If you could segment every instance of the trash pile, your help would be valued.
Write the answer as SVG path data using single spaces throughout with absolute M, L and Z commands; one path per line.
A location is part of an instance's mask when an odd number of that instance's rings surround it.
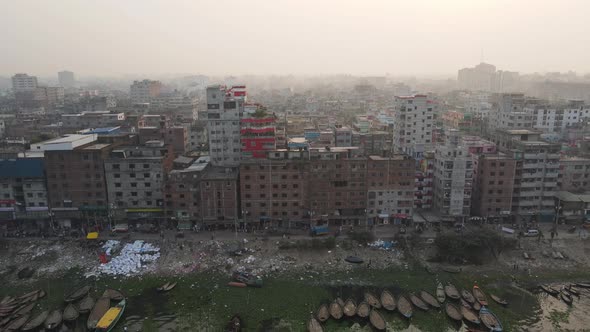
M 107 256 L 111 256 L 114 250 L 115 251 L 120 245 L 120 241 L 116 240 L 108 240 L 102 247 L 103 251 Z
M 142 268 L 147 264 L 156 261 L 160 256 L 160 248 L 140 240 L 124 245 L 118 256 L 113 257 L 108 263 L 99 265 L 97 272 L 110 275 L 122 275 L 129 276 L 132 274 L 139 273 Z M 102 248 L 109 252 L 117 246 L 119 241 L 113 241 L 109 240 Z
M 389 250 L 393 248 L 395 246 L 396 242 L 390 241 L 384 241 L 380 239 L 377 240 L 373 242 L 369 243 L 368 242 L 368 246 L 372 248 L 385 250 Z

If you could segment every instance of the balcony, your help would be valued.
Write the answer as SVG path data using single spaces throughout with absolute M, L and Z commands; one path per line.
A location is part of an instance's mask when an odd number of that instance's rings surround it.
M 522 174 L 522 178 L 525 179 L 533 179 L 541 176 L 542 175 L 536 172 L 534 173 L 523 172 Z
M 534 182 L 521 182 L 520 185 L 521 188 L 533 188 L 538 186 L 538 184 L 535 180 Z
M 542 164 L 536 163 L 524 163 L 522 167 L 524 169 L 535 169 L 540 168 Z
M 557 172 L 546 172 L 545 174 L 545 178 L 557 178 L 559 175 L 559 173 Z

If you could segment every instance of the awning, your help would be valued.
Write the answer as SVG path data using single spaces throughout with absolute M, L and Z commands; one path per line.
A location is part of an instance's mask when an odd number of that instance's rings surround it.
M 408 218 L 407 214 L 401 214 L 400 213 L 392 215 L 393 218 L 403 219 Z

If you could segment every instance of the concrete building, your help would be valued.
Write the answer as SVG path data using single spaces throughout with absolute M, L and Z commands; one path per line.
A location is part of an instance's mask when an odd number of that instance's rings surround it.
M 563 105 L 535 105 L 523 108 L 532 116 L 534 128 L 546 132 L 562 132 L 567 128 L 572 127 L 590 118 L 590 106 L 574 102 Z
M 0 160 L 0 218 L 4 220 L 25 219 L 32 219 L 43 220 L 49 217 L 48 213 L 49 209 L 45 175 L 44 162 L 42 158 L 18 158 L 16 159 Z
M 238 173 L 237 169 L 233 169 L 224 167 L 215 167 L 213 166 L 206 169 L 202 177 L 200 184 L 200 199 L 202 218 L 202 223 L 207 226 L 216 227 L 223 226 L 228 227 L 235 226 L 239 218 Z
M 192 125 L 187 128 L 187 134 L 189 143 L 188 144 L 188 151 L 192 151 L 203 150 L 208 151 L 208 139 L 206 125 L 206 121 L 200 120 L 196 120 Z
M 484 217 L 495 217 L 510 214 L 512 207 L 512 200 L 514 188 L 516 168 L 517 160 L 502 154 L 480 154 L 477 159 L 477 168 L 475 174 L 473 197 L 472 201 L 473 203 L 472 214 Z
M 229 88 L 218 85 L 207 87 L 207 126 L 209 142 L 209 153 L 211 157 L 211 162 L 214 166 L 233 167 L 238 167 L 241 159 L 241 142 L 240 123 L 246 98 L 246 93 L 245 86 L 236 86 Z
M 558 187 L 560 191 L 568 191 L 574 193 L 581 193 L 590 189 L 590 159 L 577 157 L 563 157 L 559 159 L 560 165 L 558 180 Z
M 425 152 L 415 171 L 414 186 L 415 190 L 414 197 L 414 209 L 420 209 L 427 210 L 432 208 L 434 196 L 434 165 L 435 161 L 434 156 L 434 152 Z
M 414 201 L 414 183 L 415 161 L 411 157 L 400 155 L 385 158 L 377 156 L 369 156 L 367 163 L 367 217 L 373 219 L 376 224 L 386 224 L 396 219 L 402 219 L 411 218 Z
M 122 146 L 114 148 L 104 162 L 104 166 L 108 199 L 115 209 L 124 210 L 128 219 L 148 219 L 157 220 L 164 217 L 164 183 L 167 172 L 171 170 L 174 157 L 171 146 L 159 141 L 148 141 L 143 146 Z
M 30 76 L 24 73 L 17 73 L 12 78 L 12 88 L 15 93 L 29 91 L 35 91 L 38 87 L 38 82 L 36 76 Z
M 578 194 L 566 191 L 559 191 L 554 195 L 555 202 L 555 206 L 558 207 L 556 219 L 560 222 L 564 222 L 568 224 L 578 225 L 583 222 L 590 222 L 590 192 L 578 193 Z
M 75 129 L 94 128 L 113 127 L 124 126 L 126 118 L 124 113 L 112 113 L 108 111 L 88 111 L 75 114 L 62 114 L 61 117 L 62 126 L 68 128 Z
M 438 210 L 445 219 L 457 221 L 462 221 L 471 214 L 471 198 L 473 186 L 473 161 L 467 147 L 461 145 L 459 133 L 457 130 L 449 130 L 446 140 L 444 145 L 437 146 L 435 153 L 434 176 L 434 208 Z
M 150 103 L 154 99 L 160 96 L 161 92 L 162 86 L 161 82 L 157 81 L 147 80 L 141 81 L 134 81 L 130 88 L 130 96 L 133 103 Z
M 431 151 L 434 147 L 433 138 L 434 120 L 437 109 L 437 104 L 429 99 L 426 95 L 415 95 L 413 96 L 397 97 L 395 98 L 393 144 L 396 153 L 406 154 L 416 159 L 421 159 L 425 151 Z
M 243 220 L 247 223 L 263 221 L 273 219 L 280 223 L 285 222 L 287 226 L 292 221 L 294 225 L 308 215 L 309 210 L 308 201 L 308 166 L 305 160 L 277 159 L 273 160 L 251 159 L 242 162 L 240 166 L 240 191 Z
M 138 132 L 139 136 L 140 144 L 144 144 L 150 141 L 156 140 L 160 140 L 167 144 L 172 146 L 175 155 L 181 155 L 188 151 L 189 145 L 189 141 L 187 132 L 187 128 L 183 126 L 153 127 L 144 126 L 139 128 Z
M 275 140 L 276 129 L 275 125 L 276 121 L 275 115 L 267 114 L 266 108 L 256 104 L 256 111 L 245 112 L 240 121 L 240 126 L 242 159 L 244 160 L 252 158 L 265 158 L 267 151 L 271 151 L 276 149 L 276 138 Z M 249 108 L 253 108 L 251 104 Z
M 460 89 L 480 91 L 487 91 L 500 92 L 509 91 L 517 87 L 519 80 L 519 76 L 518 72 L 504 71 L 501 70 L 497 71 L 494 65 L 483 63 L 481 63 L 472 68 L 463 68 L 458 71 L 458 84 Z
M 66 88 L 71 88 L 75 87 L 76 82 L 75 81 L 74 73 L 73 72 L 64 70 L 65 71 L 62 71 L 58 72 L 58 80 L 61 87 Z
M 49 197 L 49 202 L 53 212 L 64 212 L 63 216 L 57 213 L 55 217 L 81 217 L 76 211 L 83 211 L 95 214 L 107 215 L 107 205 L 106 184 L 104 174 L 104 161 L 109 155 L 112 145 L 98 143 L 95 135 L 72 135 L 38 144 L 41 147 L 31 146 L 33 151 L 44 151 Z
M 334 127 L 335 145 L 335 146 L 340 147 L 348 147 L 353 146 L 352 143 L 352 129 L 348 127 L 344 126 L 339 126 L 335 128 Z
M 165 200 L 167 216 L 176 218 L 180 224 L 203 224 L 202 201 L 201 182 L 205 173 L 205 169 L 210 166 L 210 157 L 206 156 L 196 159 L 187 167 L 170 171 L 166 179 L 165 192 Z
M 550 143 L 541 140 L 540 132 L 529 130 L 498 130 L 495 139 L 500 151 L 517 160 L 515 168 L 514 189 L 512 203 L 512 213 L 526 219 L 537 215 L 541 218 L 551 219 L 555 213 L 553 197 L 558 187 L 558 179 L 560 163 L 560 144 Z

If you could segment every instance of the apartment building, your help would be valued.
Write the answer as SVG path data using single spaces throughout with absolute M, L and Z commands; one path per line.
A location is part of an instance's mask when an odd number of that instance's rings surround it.
M 229 88 L 219 85 L 207 87 L 207 125 L 211 162 L 214 166 L 233 167 L 238 167 L 241 159 L 241 142 L 240 123 L 246 99 L 246 93 L 245 86 L 236 86 Z
M 160 96 L 162 88 L 161 82 L 157 81 L 147 80 L 135 81 L 130 85 L 130 96 L 133 103 L 150 103 L 154 99 Z
M 244 114 L 240 121 L 240 126 L 242 159 L 259 158 L 266 158 L 266 151 L 271 151 L 276 149 L 275 126 L 276 118 L 272 115 L 267 113 L 265 108 L 258 106 L 257 111 L 256 112 Z
M 590 190 L 590 158 L 570 157 L 563 157 L 559 159 L 560 165 L 558 180 L 558 187 L 560 191 L 567 191 L 575 193 L 581 193 Z
M 472 214 L 484 217 L 495 217 L 509 214 L 512 209 L 512 201 L 514 186 L 517 160 L 503 154 L 480 154 L 477 158 L 477 166 L 475 174 L 474 186 L 472 204 Z
M 30 76 L 24 73 L 17 73 L 12 78 L 12 87 L 14 92 L 17 93 L 17 92 L 32 91 L 37 89 L 38 85 L 37 76 Z
M 156 219 L 164 216 L 164 183 L 167 172 L 171 170 L 174 154 L 170 145 L 166 145 L 160 141 L 148 141 L 144 145 L 134 146 L 120 146 L 113 149 L 104 163 L 108 199 L 116 209 L 125 211 L 128 219 Z
M 426 210 L 432 208 L 434 196 L 434 167 L 435 161 L 434 156 L 434 152 L 425 152 L 423 156 L 416 168 L 415 172 L 414 185 L 415 190 L 414 197 L 414 209 L 422 209 Z
M 165 187 L 165 200 L 167 217 L 174 217 L 183 223 L 189 222 L 199 223 L 203 223 L 203 215 L 201 211 L 201 182 L 206 169 L 209 167 L 209 156 L 199 158 L 186 167 L 170 171 L 167 177 Z
M 38 219 L 42 220 L 48 217 L 48 199 L 43 158 L 17 158 L 15 159 L 6 159 L 0 160 L 0 216 L 3 220 L 24 219 Z
M 460 144 L 460 138 L 458 130 L 450 130 L 447 134 L 445 144 L 436 147 L 435 153 L 434 174 L 434 208 L 438 210 L 444 218 L 456 221 L 463 221 L 466 217 L 470 216 L 471 210 L 471 198 L 473 186 L 473 159 L 467 147 Z
M 220 224 L 229 227 L 235 226 L 240 215 L 238 210 L 239 206 L 238 187 L 238 170 L 234 168 L 219 167 L 213 166 L 206 170 L 202 177 L 200 184 L 200 199 L 202 218 L 202 223 L 206 225 L 212 225 L 217 228 Z
M 413 95 L 415 96 L 395 97 L 394 115 L 393 144 L 396 153 L 406 154 L 414 158 L 419 159 L 423 157 L 424 152 L 434 149 L 433 137 L 434 121 L 437 110 L 437 104 L 425 95 Z

